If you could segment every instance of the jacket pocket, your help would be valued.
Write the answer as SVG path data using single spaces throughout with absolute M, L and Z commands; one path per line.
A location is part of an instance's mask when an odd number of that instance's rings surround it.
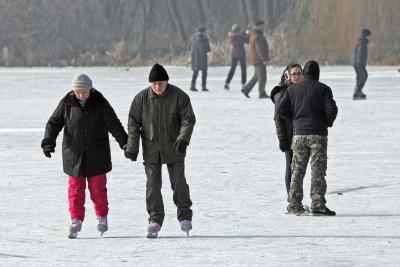
M 168 140 L 171 141 L 176 141 L 177 138 L 179 134 L 179 128 L 180 130 L 179 123 L 177 113 L 168 113 L 167 124 Z

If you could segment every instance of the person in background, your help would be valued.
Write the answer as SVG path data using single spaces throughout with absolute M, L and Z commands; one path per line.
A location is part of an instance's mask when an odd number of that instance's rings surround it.
M 44 136 L 41 146 L 46 157 L 50 158 L 55 151 L 57 135 L 64 128 L 62 146 L 63 170 L 69 177 L 68 197 L 69 203 L 69 210 L 72 223 L 69 228 L 69 238 L 76 238 L 78 233 L 81 229 L 85 216 L 85 190 L 87 181 L 90 194 L 98 221 L 97 229 L 102 234 L 108 230 L 107 214 L 109 210 L 106 184 L 107 180 L 106 173 L 111 171 L 112 167 L 109 139 L 109 131 L 119 144 L 122 150 L 127 142 L 127 134 L 112 107 L 100 92 L 93 88 L 91 79 L 85 73 L 73 77 L 72 84 L 72 91 L 68 92 L 61 100 L 46 125 Z
M 207 54 L 211 51 L 208 37 L 204 33 L 206 28 L 202 26 L 197 28 L 197 32 L 191 36 L 190 40 L 190 44 L 189 48 L 191 52 L 191 65 L 193 73 L 192 77 L 190 91 L 199 91 L 196 87 L 196 82 L 199 71 L 202 71 L 202 91 L 209 91 L 206 86 L 207 82 L 207 78 L 208 60 Z
M 291 148 L 292 139 L 293 135 L 293 126 L 292 121 L 287 121 L 279 116 L 277 115 L 276 111 L 282 97 L 286 91 L 289 86 L 296 83 L 300 81 L 302 76 L 302 69 L 300 65 L 296 63 L 290 63 L 285 69 L 281 77 L 280 83 L 272 89 L 271 94 L 271 99 L 275 106 L 275 114 L 274 118 L 279 145 L 280 150 L 285 153 L 286 162 L 285 173 L 285 180 L 287 195 L 289 194 L 290 185 L 291 181 L 291 166 L 293 154 L 293 150 Z
M 304 65 L 303 74 L 304 72 L 303 80 L 288 87 L 277 108 L 276 114 L 281 117 L 293 122 L 293 136 L 291 148 L 293 149 L 292 169 L 292 173 L 287 210 L 289 214 L 301 215 L 306 212 L 302 204 L 303 194 L 303 182 L 309 159 L 311 168 L 311 185 L 310 194 L 312 202 L 310 209 L 312 215 L 318 215 L 333 216 L 337 213 L 327 208 L 325 196 L 327 188 L 326 177 L 327 163 L 328 127 L 332 127 L 337 115 L 338 110 L 330 88 L 319 81 L 320 70 L 317 61 L 311 60 Z
M 188 234 L 192 227 L 192 202 L 190 198 L 189 188 L 185 176 L 185 157 L 196 120 L 191 104 L 189 96 L 179 88 L 168 83 L 169 77 L 163 66 L 154 64 L 149 74 L 150 86 L 137 94 L 132 101 L 128 119 L 128 141 L 124 156 L 136 162 L 139 150 L 139 139 L 142 138 L 143 158 L 147 178 L 146 189 L 146 205 L 149 216 L 147 234 L 147 238 L 156 238 L 162 226 L 165 216 L 163 200 L 161 192 L 162 182 L 162 163 L 167 165 L 171 187 L 173 191 L 173 200 L 177 208 L 177 217 L 182 230 Z
M 241 81 L 242 89 L 246 82 L 246 60 L 245 49 L 244 44 L 248 41 L 247 35 L 243 32 L 238 24 L 233 24 L 231 30 L 228 34 L 229 44 L 230 44 L 231 66 L 225 84 L 224 89 L 228 90 L 230 89 L 229 85 L 234 75 L 237 64 L 240 63 L 241 71 Z
M 368 29 L 363 29 L 361 32 L 361 36 L 358 40 L 353 53 L 352 61 L 356 74 L 356 84 L 353 95 L 353 100 L 362 100 L 366 99 L 366 95 L 362 91 L 368 77 L 368 74 L 366 69 L 368 54 L 368 50 L 367 45 L 370 41 L 366 38 L 372 34 Z
M 249 94 L 254 86 L 258 81 L 259 93 L 259 99 L 269 98 L 265 90 L 266 84 L 266 64 L 269 59 L 268 48 L 268 44 L 266 39 L 263 33 L 264 29 L 264 21 L 258 21 L 249 35 L 249 43 L 248 60 L 250 64 L 254 65 L 255 72 L 253 76 L 242 89 L 241 92 L 248 98 L 250 97 Z

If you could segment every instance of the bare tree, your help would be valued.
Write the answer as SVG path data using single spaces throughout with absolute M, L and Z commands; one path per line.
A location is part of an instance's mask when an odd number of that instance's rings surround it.
M 259 15 L 259 0 L 247 0 L 249 15 L 250 13 L 251 23 L 255 24 L 254 23 L 260 20 Z
M 248 9 L 246 0 L 240 0 L 240 9 L 242 10 L 242 14 L 244 18 L 246 26 L 249 25 L 250 22 L 248 13 Z
M 145 62 L 147 58 L 147 39 L 146 37 L 150 27 L 149 28 L 150 18 L 150 13 L 152 9 L 153 4 L 153 0 L 145 0 L 143 4 L 144 14 L 143 18 L 142 33 L 142 37 L 141 41 L 140 50 L 141 51 L 140 56 L 142 61 Z M 146 3 L 147 1 L 147 5 Z
M 205 24 L 206 26 L 206 18 L 204 10 L 202 3 L 202 0 L 196 0 L 197 9 L 199 14 L 200 20 L 200 24 L 204 26 Z
M 179 13 L 177 6 L 176 0 L 168 0 L 168 6 L 173 19 L 175 22 L 176 27 L 177 27 L 182 40 L 186 41 L 187 40 L 187 36 L 184 25 L 183 26 L 182 20 Z
M 265 10 L 266 22 L 266 28 L 269 33 L 273 28 L 275 25 L 275 20 L 274 22 L 275 16 L 274 18 L 275 13 L 274 6 L 274 0 L 265 0 L 264 6 Z

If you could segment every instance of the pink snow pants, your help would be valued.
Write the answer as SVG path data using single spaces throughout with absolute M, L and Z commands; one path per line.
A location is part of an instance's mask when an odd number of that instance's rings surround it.
M 79 177 L 69 176 L 69 186 L 68 191 L 69 209 L 71 220 L 76 219 L 84 221 L 85 213 L 85 200 L 86 178 L 80 174 Z M 108 214 L 108 201 L 106 183 L 107 181 L 106 174 L 101 174 L 94 176 L 88 177 L 88 186 L 91 200 L 93 201 L 95 213 L 97 217 L 106 217 Z

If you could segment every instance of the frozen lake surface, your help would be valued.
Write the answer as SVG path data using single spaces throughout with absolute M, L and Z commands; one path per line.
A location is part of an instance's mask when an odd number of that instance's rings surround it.
M 0 68 L 0 160 L 2 175 L 0 182 L 0 209 L 2 221 L 0 225 L 0 266 L 259 266 L 400 266 L 400 159 L 400 76 L 395 67 L 368 67 L 369 77 L 364 90 L 368 97 L 367 101 L 355 101 L 351 99 L 355 82 L 354 69 L 348 66 L 321 67 L 321 81 L 330 86 L 339 109 L 337 120 L 329 132 L 327 184 L 327 206 L 338 213 L 336 217 L 299 217 L 286 215 L 286 194 L 284 182 L 284 154 L 279 150 L 273 118 L 274 106 L 270 100 L 258 99 L 257 88 L 253 89 L 248 100 L 241 94 L 238 68 L 229 92 L 222 89 L 229 67 L 209 68 L 209 92 L 188 92 L 192 72 L 186 67 L 167 67 L 171 83 L 187 91 L 191 98 L 197 121 L 186 160 L 186 174 L 194 205 L 193 230 L 189 239 L 180 231 L 166 169 L 164 175 L 163 195 L 165 204 L 166 218 L 158 239 L 150 240 L 146 238 L 147 215 L 145 207 L 145 187 L 146 179 L 141 161 L 131 162 L 125 159 L 116 142 L 111 138 L 113 169 L 108 175 L 109 212 L 109 231 L 99 238 L 92 204 L 87 193 L 86 202 L 86 219 L 78 239 L 69 241 L 67 234 L 69 219 L 67 196 L 68 179 L 62 170 L 61 147 L 62 134 L 58 137 L 56 151 L 51 159 L 45 158 L 40 147 L 46 122 L 60 100 L 69 89 L 72 75 L 86 73 L 93 79 L 94 85 L 107 98 L 126 128 L 129 108 L 134 95 L 147 86 L 149 67 L 131 68 Z M 278 83 L 283 67 L 268 67 L 267 92 Z M 310 176 L 308 171 L 305 178 L 305 193 L 304 204 L 310 204 L 309 190 Z M 254 68 L 248 67 L 248 76 L 252 75 Z

